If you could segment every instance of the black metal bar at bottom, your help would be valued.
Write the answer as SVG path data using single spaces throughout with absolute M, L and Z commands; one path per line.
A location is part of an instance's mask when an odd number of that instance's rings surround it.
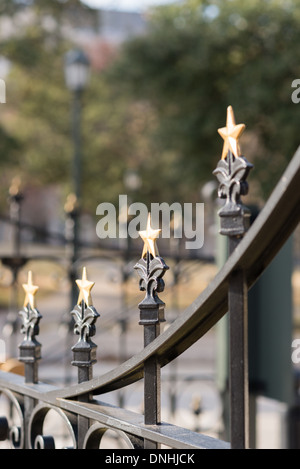
M 156 425 L 160 423 L 161 419 L 161 372 L 160 367 L 155 356 L 145 362 L 144 367 L 144 421 L 146 425 Z M 144 343 L 145 347 L 153 341 L 160 333 L 160 324 L 144 325 Z M 159 449 L 160 445 L 157 443 L 150 440 L 144 440 L 144 449 Z
M 41 358 L 41 344 L 33 337 L 26 337 L 23 341 L 19 346 L 19 361 L 25 364 L 24 365 L 25 383 L 32 384 L 37 384 L 39 380 L 38 377 L 38 363 Z M 24 396 L 24 449 L 29 449 L 31 446 L 30 436 L 28 432 L 30 417 L 35 406 L 36 406 L 37 402 L 36 400 L 29 396 Z M 32 333 L 38 333 L 37 325 L 32 329 Z M 41 319 L 37 316 L 37 322 Z M 38 312 L 35 309 L 34 312 Z
M 243 271 L 237 271 L 232 273 L 230 280 L 229 293 L 230 337 L 230 378 L 231 420 L 230 424 L 231 428 L 231 445 L 232 449 L 245 449 L 249 448 L 249 400 L 248 377 L 248 304 L 247 300 L 248 290 L 245 275 Z
M 98 316 L 99 316 L 95 309 L 91 306 L 89 307 L 86 305 L 84 300 L 82 300 L 80 305 L 76 305 L 72 313 L 76 319 L 75 321 L 76 331 L 81 334 L 79 341 L 72 347 L 73 357 L 72 365 L 78 367 L 78 384 L 91 380 L 93 377 L 93 366 L 96 361 L 96 354 L 97 346 L 91 341 L 90 336 L 95 334 L 95 328 L 91 327 L 88 330 L 88 334 L 84 335 L 84 326 L 81 330 L 81 327 L 87 314 L 92 315 L 92 322 L 95 323 Z M 78 449 L 83 449 L 86 435 L 90 426 L 90 420 L 84 416 L 78 415 L 77 421 L 78 427 Z M 88 403 L 93 399 L 93 393 L 87 393 L 79 396 L 78 399 L 79 402 Z
M 144 399 L 145 425 L 156 425 L 160 423 L 161 415 L 161 390 L 160 367 L 155 357 L 153 357 L 145 362 L 144 369 Z M 150 326 L 145 326 L 145 335 L 149 332 L 151 336 L 158 337 L 160 330 L 160 324 L 156 325 Z M 148 343 L 152 342 L 153 339 Z
M 75 361 L 72 363 L 78 366 L 78 382 L 79 384 L 92 379 L 93 375 L 92 365 L 95 361 L 96 350 L 96 346 L 91 342 L 85 343 L 82 341 L 73 346 L 73 350 L 74 354 L 79 361 Z M 84 441 L 90 425 L 90 420 L 84 416 L 78 415 L 77 421 L 78 427 L 78 449 L 84 449 Z M 92 394 L 87 393 L 82 395 L 78 397 L 78 401 L 84 403 L 90 402 L 92 398 Z

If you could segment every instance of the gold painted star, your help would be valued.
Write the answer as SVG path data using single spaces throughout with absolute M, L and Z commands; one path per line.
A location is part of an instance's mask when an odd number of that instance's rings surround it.
M 222 155 L 221 159 L 225 159 L 227 155 L 229 150 L 232 152 L 235 157 L 240 157 L 240 150 L 238 141 L 245 128 L 245 124 L 240 124 L 236 125 L 232 106 L 227 107 L 227 118 L 226 127 L 218 129 L 218 132 L 224 140 L 224 143 Z
M 82 279 L 80 280 L 76 280 L 76 283 L 80 291 L 77 303 L 77 304 L 81 306 L 82 300 L 85 302 L 86 306 L 92 306 L 91 290 L 93 287 L 95 283 L 93 282 L 88 281 L 87 278 L 86 268 L 85 267 L 83 268 Z
M 35 285 L 32 284 L 32 273 L 30 270 L 28 273 L 28 277 L 27 284 L 23 284 L 22 286 L 26 293 L 24 301 L 24 306 L 25 308 L 29 304 L 32 309 L 35 309 L 35 295 L 39 287 Z
M 66 202 L 64 206 L 64 209 L 66 213 L 71 213 L 74 211 L 78 204 L 77 203 L 77 198 L 75 194 L 72 193 L 68 195 L 67 198 Z
M 151 227 L 151 218 L 149 213 L 148 217 L 146 230 L 142 231 L 139 232 L 139 234 L 143 240 L 144 242 L 142 257 L 143 258 L 145 257 L 148 251 L 154 257 L 158 256 L 159 255 L 157 246 L 156 245 L 156 239 L 161 231 L 160 229 L 153 230 Z
M 11 196 L 15 196 L 19 194 L 20 193 L 21 185 L 21 181 L 20 177 L 16 176 L 17 177 L 14 177 L 11 183 L 11 185 L 9 189 L 9 193 Z

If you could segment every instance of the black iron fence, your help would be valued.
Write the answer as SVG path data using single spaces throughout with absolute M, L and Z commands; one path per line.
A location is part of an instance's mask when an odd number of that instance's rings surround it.
M 244 126 L 235 124 L 232 109 L 228 108 L 227 126 L 219 131 L 224 140 L 223 156 L 214 172 L 219 181 L 219 198 L 225 198 L 225 203 L 219 213 L 221 221 L 221 234 L 226 235 L 229 241 L 229 258 L 212 282 L 190 306 L 162 333 L 160 329 L 165 319 L 164 302 L 158 297 L 165 287 L 163 278 L 168 268 L 163 258 L 159 256 L 156 245 L 159 230 L 152 230 L 150 218 L 146 230 L 140 233 L 144 243 L 143 255 L 134 267 L 140 278 L 140 289 L 146 294 L 137 307 L 140 313 L 139 323 L 144 329 L 144 349 L 112 370 L 99 377 L 93 377 L 97 346 L 93 340 L 99 315 L 93 304 L 91 291 L 94 286 L 84 267 L 81 278 L 75 279 L 78 297 L 70 313 L 78 340 L 72 348 L 73 357 L 72 365 L 78 369 L 78 383 L 60 387 L 39 382 L 38 370 L 42 354 L 42 347 L 37 338 L 42 317 L 34 301 L 38 288 L 29 272 L 27 283 L 23 285 L 25 296 L 24 305 L 21 311 L 23 340 L 19 347 L 19 360 L 25 365 L 25 377 L 12 373 L 0 372 L 0 392 L 10 401 L 9 414 L 0 418 L 0 440 L 9 439 L 14 448 L 27 448 L 52 449 L 56 446 L 54 437 L 44 433 L 44 423 L 49 412 L 54 411 L 64 421 L 69 434 L 72 449 L 97 449 L 108 430 L 113 430 L 122 436 L 129 448 L 140 449 L 156 449 L 161 447 L 185 449 L 218 448 L 249 448 L 248 361 L 248 324 L 247 299 L 248 291 L 266 268 L 300 222 L 300 151 L 298 150 L 264 208 L 249 229 L 250 211 L 241 203 L 241 198 L 248 190 L 246 179 L 252 166 L 239 152 L 238 140 Z M 230 320 L 230 411 L 231 437 L 229 443 L 161 421 L 161 368 L 171 362 L 189 348 L 214 326 L 228 310 Z M 144 395 L 144 411 L 140 414 L 99 401 L 99 396 L 122 388 L 143 379 Z M 19 269 L 23 265 L 21 256 L 16 256 L 14 269 Z

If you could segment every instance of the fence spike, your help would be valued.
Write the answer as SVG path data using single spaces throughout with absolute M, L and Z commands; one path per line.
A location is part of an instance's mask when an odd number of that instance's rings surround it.
M 250 224 L 250 210 L 242 204 L 240 197 L 248 193 L 248 184 L 246 179 L 253 166 L 246 158 L 240 155 L 239 139 L 245 127 L 244 123 L 236 126 L 233 110 L 230 105 L 227 110 L 227 120 L 226 127 L 217 130 L 224 140 L 223 150 L 221 158 L 216 168 L 212 173 L 216 176 L 219 182 L 218 194 L 220 198 L 226 198 L 225 204 L 219 212 L 221 223 L 220 233 L 232 237 L 242 237 L 248 229 Z
M 229 279 L 228 298 L 230 342 L 230 369 L 229 378 L 231 447 L 236 449 L 249 448 L 249 400 L 248 377 L 248 290 L 245 270 L 241 269 L 232 273 Z M 218 192 L 219 198 L 225 198 L 226 202 L 219 212 L 220 220 L 220 234 L 228 236 L 229 244 L 229 253 L 232 253 L 250 226 L 250 210 L 243 205 L 240 198 L 248 193 L 248 184 L 246 179 L 253 166 L 247 159 L 240 154 L 239 139 L 245 128 L 244 124 L 236 125 L 232 107 L 227 107 L 227 119 L 226 126 L 218 131 L 224 141 L 221 159 L 213 173 L 220 183 Z
M 96 350 L 97 346 L 91 341 L 91 337 L 95 335 L 96 329 L 95 324 L 97 319 L 100 315 L 92 305 L 91 290 L 94 286 L 94 282 L 88 281 L 86 269 L 84 266 L 81 279 L 76 280 L 76 283 L 79 289 L 79 294 L 76 306 L 74 308 L 71 312 L 74 320 L 74 333 L 79 335 L 78 341 L 72 348 L 74 360 L 72 362 L 73 365 L 78 367 L 78 382 L 80 383 L 92 379 L 92 367 L 96 361 Z
M 160 324 L 165 321 L 164 314 L 164 302 L 158 297 L 157 293 L 164 291 L 164 282 L 162 278 L 168 268 L 163 259 L 158 254 L 158 250 L 156 244 L 156 240 L 160 231 L 151 229 L 151 220 L 149 214 L 146 230 L 139 233 L 144 242 L 142 257 L 134 267 L 137 271 L 140 277 L 140 290 L 146 292 L 144 300 L 139 304 L 140 314 L 140 324 L 144 326 L 144 347 L 148 346 L 160 333 Z M 161 376 L 160 365 L 155 357 L 146 361 L 144 365 L 144 419 L 146 425 L 156 425 L 160 423 L 161 413 Z M 145 443 L 145 448 L 150 449 L 157 449 L 158 445 L 146 440 Z
M 32 272 L 29 270 L 27 283 L 22 285 L 25 292 L 25 296 L 23 309 L 19 313 L 22 319 L 21 332 L 26 336 L 19 347 L 19 360 L 25 364 L 25 382 L 38 383 L 38 362 L 41 357 L 41 344 L 36 339 L 36 337 L 39 333 L 39 323 L 42 316 L 36 308 L 35 305 L 35 296 L 39 287 L 32 283 Z

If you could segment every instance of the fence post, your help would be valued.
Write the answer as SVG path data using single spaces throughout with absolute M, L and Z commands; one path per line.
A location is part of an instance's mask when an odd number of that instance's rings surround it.
M 87 276 L 86 269 L 84 266 L 81 280 L 75 280 L 79 289 L 79 295 L 77 304 L 71 312 L 74 319 L 74 333 L 79 334 L 79 341 L 72 347 L 73 355 L 72 365 L 78 367 L 78 384 L 92 379 L 92 368 L 96 360 L 96 352 L 97 346 L 91 341 L 91 337 L 95 335 L 96 330 L 95 325 L 97 318 L 100 316 L 92 304 L 91 291 L 95 283 L 88 281 Z M 89 427 L 89 419 L 78 415 L 78 450 L 83 448 L 84 439 Z M 80 402 L 89 402 L 92 397 L 89 393 L 82 395 L 78 398 Z
M 139 324 L 144 326 L 144 346 L 147 347 L 160 333 L 160 324 L 165 321 L 164 314 L 164 304 L 156 294 L 164 290 L 164 282 L 162 278 L 168 268 L 163 259 L 159 257 L 156 245 L 156 240 L 161 230 L 153 230 L 150 225 L 150 216 L 149 214 L 146 230 L 139 233 L 144 242 L 144 247 L 141 259 L 137 263 L 134 268 L 137 270 L 140 277 L 140 290 L 145 291 L 145 297 L 139 305 L 140 315 L 140 319 Z M 160 423 L 161 419 L 161 374 L 160 365 L 155 356 L 144 363 L 144 420 L 146 425 L 156 425 Z M 158 448 L 157 443 L 145 440 L 144 445 L 145 449 L 154 449 Z
M 70 308 L 73 308 L 77 301 L 78 289 L 76 284 L 77 272 L 77 259 L 75 233 L 76 218 L 78 215 L 78 202 L 75 194 L 71 193 L 67 197 L 64 207 L 65 217 L 65 228 L 66 250 L 66 256 L 68 263 L 68 275 L 70 287 Z M 62 316 L 61 323 L 64 331 L 66 342 L 66 350 L 70 350 L 73 339 L 74 321 L 69 312 Z M 66 355 L 65 372 L 65 381 L 67 385 L 71 380 L 71 374 L 69 364 L 69 355 Z
M 244 449 L 249 447 L 249 405 L 248 372 L 248 290 L 245 272 L 242 270 L 232 272 L 229 282 L 228 298 L 230 341 L 230 411 L 231 445 L 232 449 Z M 245 127 L 244 123 L 236 125 L 232 108 L 230 105 L 227 110 L 227 121 L 226 126 L 218 131 L 224 141 L 222 157 L 214 171 L 219 181 L 219 197 L 227 200 L 219 212 L 221 228 L 220 233 L 229 237 L 229 255 L 233 252 L 250 225 L 250 211 L 241 203 L 240 196 L 248 193 L 248 185 L 246 181 L 249 172 L 253 166 L 241 155 L 238 141 Z
M 26 336 L 19 346 L 19 361 L 23 362 L 25 366 L 25 382 L 34 384 L 38 383 L 38 362 L 41 357 L 41 344 L 36 340 L 35 336 L 39 334 L 39 322 L 42 317 L 35 306 L 35 296 L 39 287 L 32 283 L 32 272 L 29 270 L 27 284 L 23 284 L 23 289 L 26 291 L 23 309 L 19 313 L 22 318 L 21 332 Z M 29 420 L 36 403 L 35 399 L 24 395 L 24 442 L 25 448 L 30 448 L 30 435 L 28 435 Z

